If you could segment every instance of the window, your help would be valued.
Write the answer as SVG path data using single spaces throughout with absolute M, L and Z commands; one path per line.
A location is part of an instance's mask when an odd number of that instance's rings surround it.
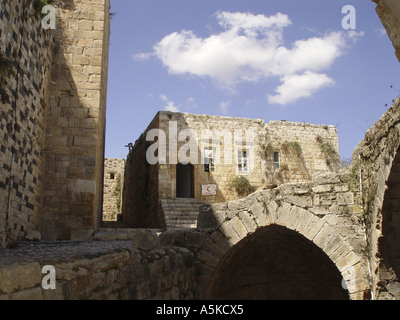
M 248 152 L 245 150 L 239 150 L 238 153 L 238 171 L 241 172 L 249 172 L 248 159 Z
M 279 169 L 280 167 L 280 159 L 279 152 L 274 152 L 273 156 L 274 164 L 274 169 Z
M 110 178 L 112 181 L 115 177 L 115 174 L 114 173 L 110 173 Z
M 215 171 L 215 163 L 214 159 L 215 153 L 213 149 L 211 148 L 204 148 L 204 172 L 205 172 Z

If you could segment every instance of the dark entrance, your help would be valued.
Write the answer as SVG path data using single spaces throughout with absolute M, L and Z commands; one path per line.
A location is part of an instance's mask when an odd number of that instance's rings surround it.
M 194 196 L 193 165 L 189 163 L 190 164 L 183 164 L 179 163 L 176 167 L 176 197 L 179 198 L 193 198 Z
M 300 234 L 284 227 L 272 225 L 261 229 L 243 239 L 228 251 L 215 270 L 206 290 L 206 299 L 219 300 L 296 300 L 304 299 L 311 300 L 334 300 L 349 299 L 348 291 L 342 286 L 342 276 L 334 264 L 324 252 L 310 241 Z

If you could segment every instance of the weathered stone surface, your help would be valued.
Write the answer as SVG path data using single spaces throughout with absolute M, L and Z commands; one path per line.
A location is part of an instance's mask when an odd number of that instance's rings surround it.
M 159 246 L 160 242 L 158 235 L 151 230 L 147 230 L 143 229 L 144 230 L 137 230 L 134 235 L 134 237 L 132 241 L 132 246 L 135 248 L 141 248 L 150 249 Z
M 39 264 L 35 262 L 31 262 L 33 263 L 28 263 L 19 265 L 15 265 L 11 267 L 4 267 L 0 269 L 0 292 L 7 293 L 11 293 L 16 291 L 33 287 L 37 285 L 41 282 L 41 268 Z
M 74 242 L 70 244 L 40 243 L 31 246 L 27 244 L 13 250 L 15 261 L 22 261 L 36 257 L 37 261 L 15 265 L 8 265 L 11 260 L 2 256 L 6 253 L 0 251 L 0 300 L 13 300 L 38 299 L 42 300 L 115 299 L 191 299 L 195 297 L 195 273 L 193 255 L 189 249 L 170 246 L 163 248 L 159 247 L 152 249 L 132 249 L 129 241 L 97 241 L 95 242 Z M 56 272 L 56 289 L 43 289 L 41 285 L 42 274 L 40 265 L 49 264 L 54 265 Z M 54 260 L 49 261 L 50 257 Z
M 25 240 L 32 241 L 40 241 L 41 239 L 41 234 L 40 232 L 36 230 L 31 230 L 33 231 L 28 231 L 25 237 Z
M 124 177 L 125 159 L 117 159 L 111 158 L 109 159 L 105 159 L 104 164 L 104 171 L 103 194 L 103 206 L 102 221 L 117 221 L 118 216 L 122 211 L 122 190 L 124 182 Z

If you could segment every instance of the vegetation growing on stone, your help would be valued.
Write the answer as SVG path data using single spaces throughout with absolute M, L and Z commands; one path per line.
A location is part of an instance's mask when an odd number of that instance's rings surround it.
M 246 177 L 242 176 L 237 176 L 232 180 L 230 184 L 231 188 L 235 190 L 238 194 L 243 194 L 247 192 L 251 191 L 252 188 L 249 181 Z

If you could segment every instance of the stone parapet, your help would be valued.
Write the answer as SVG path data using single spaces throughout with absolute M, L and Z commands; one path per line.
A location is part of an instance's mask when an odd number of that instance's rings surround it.
M 193 254 L 187 249 L 175 247 L 158 247 L 151 249 L 132 248 L 132 240 L 126 241 L 63 242 L 48 242 L 32 245 L 23 245 L 11 251 L 6 250 L 0 251 L 0 300 L 98 300 L 102 299 L 113 300 L 146 300 L 150 299 L 163 300 L 193 299 L 195 295 L 195 272 L 193 264 Z M 55 289 L 44 289 L 41 282 L 47 273 L 42 273 L 42 268 L 49 265 L 54 266 L 55 270 Z

